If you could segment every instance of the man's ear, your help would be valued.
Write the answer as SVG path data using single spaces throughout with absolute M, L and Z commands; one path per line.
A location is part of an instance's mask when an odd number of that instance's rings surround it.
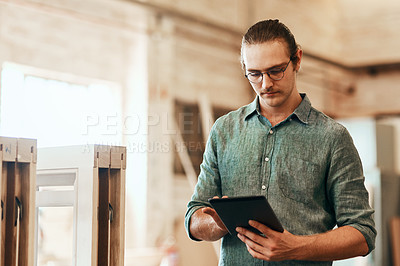
M 303 51 L 300 49 L 298 49 L 294 57 L 296 58 L 296 63 L 294 67 L 294 69 L 297 73 L 299 71 L 300 67 L 303 54 Z

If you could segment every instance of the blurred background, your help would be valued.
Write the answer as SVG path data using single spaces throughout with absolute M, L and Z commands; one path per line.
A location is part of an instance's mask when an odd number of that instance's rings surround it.
M 0 135 L 38 139 L 38 147 L 95 144 L 122 145 L 127 147 L 125 265 L 217 265 L 218 251 L 211 243 L 196 243 L 188 240 L 183 227 L 185 211 L 192 192 L 210 126 L 216 118 L 252 101 L 255 95 L 243 74 L 239 61 L 241 38 L 248 27 L 262 19 L 277 18 L 290 28 L 304 51 L 304 57 L 298 77 L 298 90 L 308 94 L 313 106 L 342 123 L 349 129 L 362 158 L 371 204 L 375 207 L 378 236 L 376 250 L 367 257 L 340 262 L 336 265 L 391 265 L 393 255 L 389 222 L 392 217 L 399 215 L 400 131 L 400 0 L 287 0 L 83 0 L 0 0 Z M 38 265 L 71 265 L 74 243 L 72 209 L 63 207 L 39 209 Z

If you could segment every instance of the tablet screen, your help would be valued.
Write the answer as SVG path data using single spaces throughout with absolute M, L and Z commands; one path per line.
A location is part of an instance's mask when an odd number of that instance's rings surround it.
M 217 198 L 213 198 L 208 200 L 219 216 L 231 235 L 236 235 L 236 227 L 243 227 L 259 233 L 259 231 L 249 226 L 248 221 L 250 220 L 254 220 L 259 222 L 278 232 L 283 232 L 283 228 L 267 200 L 264 196 L 248 196 L 244 197 Z

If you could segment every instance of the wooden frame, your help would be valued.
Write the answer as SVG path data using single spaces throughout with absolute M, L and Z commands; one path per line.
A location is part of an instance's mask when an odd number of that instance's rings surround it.
M 390 222 L 391 236 L 391 243 L 392 247 L 391 252 L 392 250 L 392 265 L 395 266 L 400 266 L 400 217 L 393 217 Z
M 0 182 L 1 206 L 0 247 L 0 265 L 15 265 L 28 266 L 33 265 L 34 254 L 35 198 L 36 168 L 36 140 L 32 139 L 21 139 L 4 137 L 0 137 L 0 171 L 1 175 Z
M 57 176 L 74 183 L 74 201 L 63 202 L 55 196 L 51 204 L 67 204 L 74 206 L 74 254 L 73 265 L 85 266 L 90 265 L 124 265 L 125 221 L 125 185 L 126 147 L 99 145 L 83 145 L 79 146 L 44 148 L 38 150 L 38 176 L 41 181 L 46 174 L 49 181 L 52 172 L 55 180 Z M 69 179 L 66 174 L 72 175 Z

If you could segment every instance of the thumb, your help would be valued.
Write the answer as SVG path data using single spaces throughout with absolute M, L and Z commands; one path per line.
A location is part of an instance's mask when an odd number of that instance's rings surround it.
M 227 231 L 227 229 L 218 215 L 214 209 L 209 207 L 207 207 L 202 210 L 203 212 L 204 213 L 210 215 L 219 227 L 224 230 Z

